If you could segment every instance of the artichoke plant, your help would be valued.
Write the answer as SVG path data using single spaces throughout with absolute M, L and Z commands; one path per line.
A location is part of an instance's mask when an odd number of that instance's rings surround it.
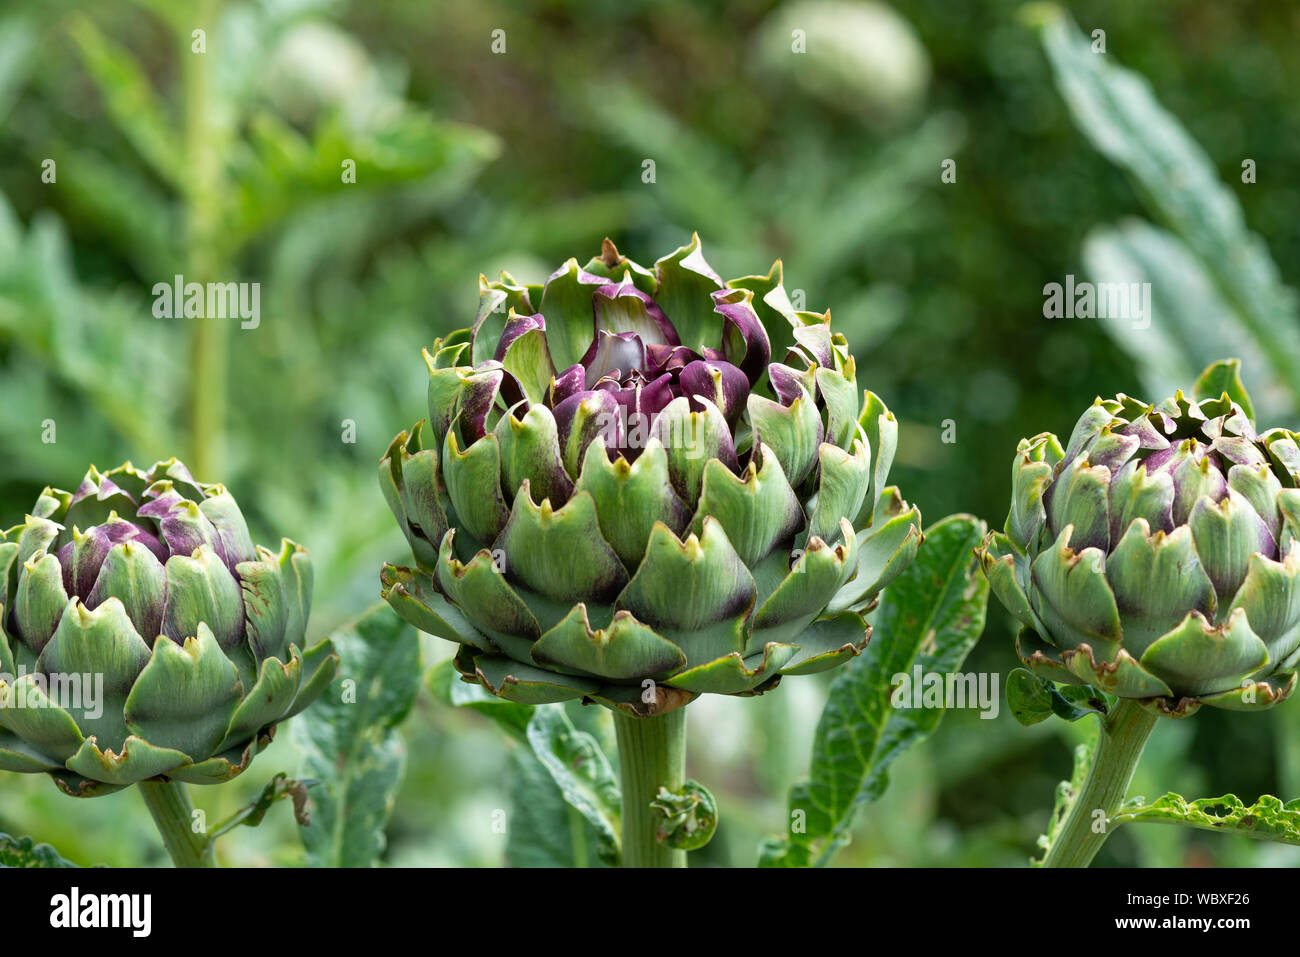
M 979 555 L 992 589 L 1022 624 L 1017 651 L 1028 668 L 1053 681 L 1090 685 L 1140 704 L 1154 714 L 1181 718 L 1206 705 L 1235 710 L 1271 707 L 1295 688 L 1300 644 L 1300 439 L 1285 428 L 1257 434 L 1248 414 L 1226 394 L 1196 401 L 1180 393 L 1156 406 L 1122 395 L 1097 402 L 1082 415 L 1065 447 L 1049 432 L 1021 441 L 1012 467 L 1013 497 L 1004 533 L 989 534 Z
M 307 707 L 329 683 L 339 662 L 329 641 L 303 648 L 313 584 L 306 550 L 286 538 L 276 552 L 253 544 L 238 505 L 224 486 L 199 482 L 174 458 L 141 472 L 128 463 L 103 474 L 92 467 L 74 493 L 46 487 L 25 523 L 0 534 L 0 770 L 49 773 L 64 792 L 76 796 L 99 796 L 139 782 L 213 784 L 238 776 L 273 735 L 277 723 Z
M 540 285 L 480 278 L 480 306 L 473 323 L 427 348 L 429 418 L 396 436 L 379 467 L 380 485 L 413 553 L 415 566 L 383 568 L 383 596 L 400 615 L 424 631 L 459 643 L 458 670 L 497 695 L 529 704 L 583 698 L 638 718 L 666 714 L 706 692 L 749 696 L 773 688 L 784 675 L 816 673 L 846 662 L 865 646 L 869 629 L 863 618 L 882 588 L 912 560 L 921 537 L 919 513 L 885 485 L 896 444 L 897 421 L 873 393 L 858 394 L 853 359 L 826 314 L 796 311 L 786 293 L 779 261 L 768 274 L 723 281 L 706 262 L 698 238 L 646 268 L 622 256 L 609 240 L 586 266 L 571 258 Z

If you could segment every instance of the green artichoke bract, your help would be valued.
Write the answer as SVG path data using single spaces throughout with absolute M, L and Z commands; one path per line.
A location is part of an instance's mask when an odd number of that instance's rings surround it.
M 874 394 L 859 399 L 852 357 L 826 315 L 796 311 L 786 295 L 779 261 L 767 275 L 722 281 L 705 260 L 697 238 L 647 268 L 625 259 L 607 239 L 600 256 L 583 266 L 571 258 L 541 285 L 480 279 L 480 305 L 473 326 L 439 340 L 424 354 L 429 372 L 429 419 L 398 435 L 379 466 L 380 483 L 416 558 L 414 568 L 385 566 L 382 594 L 398 613 L 424 631 L 460 643 L 459 670 L 500 696 L 531 704 L 583 697 L 641 716 L 670 712 L 701 693 L 752 694 L 772 688 L 782 675 L 821 672 L 857 655 L 869 636 L 864 617 L 880 590 L 912 561 L 921 537 L 919 513 L 884 484 L 896 446 L 897 422 Z
M 273 734 L 276 723 L 304 709 L 329 684 L 339 661 L 328 640 L 301 651 L 310 607 L 313 574 L 305 549 L 285 539 L 277 552 L 253 544 L 236 501 L 222 485 L 198 483 L 175 458 L 142 472 L 127 464 L 102 474 L 92 467 L 74 493 L 46 487 L 25 523 L 0 534 L 0 770 L 50 773 L 62 790 L 77 797 L 106 794 L 146 779 L 168 779 L 196 784 L 219 783 L 240 774 Z
M 1124 395 L 1098 401 L 1081 417 L 1065 449 L 1050 432 L 1020 442 L 1013 466 L 1013 497 L 1004 533 L 990 533 L 979 554 L 993 590 L 1023 625 L 1017 653 L 1031 670 L 1052 680 L 1093 685 L 1119 697 L 1135 699 L 1160 714 L 1181 718 L 1205 704 L 1235 710 L 1269 707 L 1291 694 L 1300 648 L 1300 450 L 1295 433 L 1280 428 L 1258 435 L 1246 413 L 1227 396 L 1195 402 L 1181 393 L 1155 407 Z

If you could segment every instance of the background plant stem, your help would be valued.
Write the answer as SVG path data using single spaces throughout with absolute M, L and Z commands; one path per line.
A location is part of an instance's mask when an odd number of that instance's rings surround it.
M 654 839 L 655 817 L 650 805 L 661 786 L 675 792 L 685 781 L 686 723 L 686 708 L 678 708 L 659 717 L 641 718 L 615 713 L 614 719 L 618 743 L 622 797 L 622 839 L 621 858 L 623 867 L 686 867 L 686 852 L 664 846 Z
M 1103 723 L 1091 766 L 1083 786 L 1075 797 L 1043 861 L 1043 867 L 1087 867 L 1110 834 L 1111 820 L 1122 803 L 1150 734 L 1159 718 L 1130 699 L 1120 699 L 1119 703 Z M 1095 813 L 1099 809 L 1105 812 L 1105 827 L 1098 831 L 1094 829 Z
M 220 210 L 223 196 L 225 125 L 217 115 L 210 58 L 220 54 L 211 47 L 216 41 L 220 0 L 198 0 L 194 24 L 206 32 L 204 53 L 193 52 L 191 35 L 183 32 L 180 37 L 185 96 L 186 155 L 189 161 L 190 178 L 185 198 L 186 224 L 186 281 L 203 283 L 227 280 L 220 233 Z M 195 476 L 209 480 L 219 469 L 223 437 L 228 341 L 227 321 L 208 317 L 193 320 L 190 351 L 190 466 Z
M 166 849 L 176 867 L 216 867 L 214 847 L 205 835 L 193 832 L 193 809 L 184 785 L 178 782 L 144 781 L 137 786 L 161 836 Z

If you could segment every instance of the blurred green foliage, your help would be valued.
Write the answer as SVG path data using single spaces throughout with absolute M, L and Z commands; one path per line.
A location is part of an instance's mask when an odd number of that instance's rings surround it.
M 473 317 L 478 272 L 539 280 L 562 258 L 592 256 L 605 235 L 642 260 L 698 232 L 722 274 L 762 272 L 778 256 L 811 310 L 830 307 L 857 352 L 859 381 L 885 398 L 904 424 L 893 478 L 931 521 L 961 509 L 1000 525 L 1007 505 L 1007 465 L 1021 435 L 1067 431 L 1095 394 L 1140 393 L 1157 376 L 1092 320 L 1045 320 L 1042 286 L 1099 268 L 1099 240 L 1133 238 L 1154 217 L 1144 194 L 1080 132 L 1016 0 L 900 0 L 892 5 L 754 0 L 480 0 L 429 5 L 392 0 L 114 0 L 0 4 L 0 521 L 17 524 L 43 484 L 72 484 L 86 467 L 184 454 L 235 490 L 260 541 L 284 533 L 307 544 L 318 570 L 313 635 L 328 633 L 375 600 L 379 563 L 405 553 L 375 485 L 374 467 L 392 435 L 422 414 L 425 376 L 418 349 Z M 1083 32 L 1105 29 L 1108 56 L 1147 76 L 1156 97 L 1197 143 L 1290 285 L 1298 282 L 1300 193 L 1287 164 L 1299 146 L 1297 12 L 1283 4 L 1105 0 L 1069 4 Z M 1004 710 L 995 721 L 965 709 L 892 768 L 892 787 L 862 815 L 840 865 L 1026 864 L 1086 722 L 1019 728 Z M 396 798 L 384 859 L 388 864 L 495 865 L 510 857 L 510 838 L 492 826 L 519 781 L 542 772 L 479 713 L 439 702 L 425 686 L 404 726 L 407 774 Z M 696 864 L 753 864 L 760 836 L 784 830 L 786 788 L 804 774 L 827 683 L 803 678 L 758 699 L 702 700 L 691 706 L 691 772 L 718 795 L 722 823 Z M 1139 793 L 1300 797 L 1300 705 L 1261 715 L 1206 714 L 1158 728 L 1135 786 Z M 164 855 L 131 792 L 72 805 L 42 777 L 0 776 L 0 832 L 34 835 L 77 863 L 158 864 Z M 1098 864 L 1296 864 L 1295 850 L 1136 824 L 1109 841 Z M 256 330 L 151 315 L 152 287 L 182 272 L 191 280 L 260 282 L 262 321 Z M 257 830 L 238 828 L 220 846 L 228 864 L 303 864 L 305 855 L 288 810 L 277 805 Z M 192 791 L 214 820 L 252 799 L 276 770 L 302 770 L 293 735 L 282 734 L 246 782 Z M 1005 673 L 1015 665 L 1009 617 L 997 606 L 966 670 Z M 1258 345 L 1242 342 L 1247 385 L 1256 390 Z M 608 738 L 607 715 L 586 709 L 583 730 Z M 1196 297 L 1183 289 L 1166 313 L 1177 324 Z M 1294 392 L 1280 391 L 1271 410 L 1295 417 Z M 424 638 L 426 669 L 451 648 Z M 1243 158 L 1257 162 L 1257 182 L 1240 182 Z M 202 28 L 207 51 L 197 63 L 192 30 Z M 793 52 L 791 30 L 806 31 L 806 53 Z

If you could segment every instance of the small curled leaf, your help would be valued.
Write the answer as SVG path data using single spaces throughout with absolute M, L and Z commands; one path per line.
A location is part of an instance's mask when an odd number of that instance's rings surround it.
M 1047 719 L 1052 713 L 1050 692 L 1051 682 L 1024 669 L 1014 669 L 1009 674 L 1006 681 L 1005 692 L 1009 708 L 1014 718 L 1022 725 L 1029 726 Z
M 1072 722 L 1091 714 L 1106 715 L 1114 701 L 1105 693 L 1094 687 L 1067 684 L 1057 685 L 1049 680 L 1023 669 L 1015 669 L 1007 676 L 1006 695 L 1009 708 L 1017 721 L 1026 726 L 1038 723 L 1053 715 Z
M 717 811 L 715 799 L 704 786 L 693 780 L 687 780 L 679 791 L 673 792 L 661 787 L 651 806 L 658 816 L 654 835 L 658 842 L 674 849 L 690 851 L 702 848 L 711 840 L 717 825 Z
M 291 798 L 295 820 L 300 827 L 310 827 L 311 816 L 307 806 L 309 789 L 319 783 L 310 779 L 301 781 L 289 778 L 285 772 L 278 772 L 268 783 L 254 801 L 242 808 L 215 828 L 209 839 L 214 840 L 241 825 L 252 827 L 259 826 L 272 805 L 283 798 Z

